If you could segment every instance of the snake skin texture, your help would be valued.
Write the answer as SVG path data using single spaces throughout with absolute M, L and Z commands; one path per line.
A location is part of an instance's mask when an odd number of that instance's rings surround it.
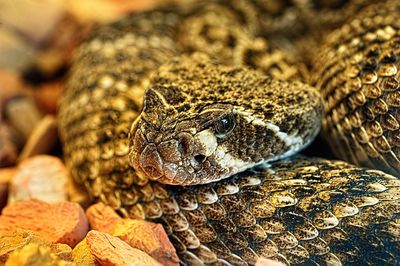
M 164 183 L 179 185 L 191 185 L 207 183 L 223 179 L 258 164 L 277 160 L 297 153 L 311 142 L 319 131 L 322 112 L 322 104 L 318 93 L 315 89 L 300 82 L 288 82 L 275 80 L 261 73 L 236 66 L 228 66 L 209 61 L 209 57 L 199 54 L 174 59 L 163 65 L 154 73 L 144 97 L 144 108 L 140 116 L 133 125 L 131 132 L 132 139 L 130 157 L 131 164 L 139 175 Z
M 137 163 L 131 151 L 142 150 L 136 133 L 140 127 L 145 136 L 157 138 L 157 127 L 147 126 L 139 127 L 138 117 L 148 122 L 163 116 L 168 109 L 164 102 L 177 101 L 182 113 L 188 112 L 182 99 L 167 98 L 169 92 L 162 87 L 179 86 L 184 87 L 186 79 L 201 95 L 202 81 L 194 82 L 192 71 L 214 82 L 224 79 L 217 75 L 224 72 L 229 77 L 223 82 L 239 84 L 238 89 L 254 86 L 254 96 L 260 87 L 267 86 L 264 92 L 272 91 L 272 95 L 285 95 L 286 100 L 279 102 L 277 98 L 262 110 L 257 109 L 257 103 L 254 98 L 242 108 L 254 108 L 251 113 L 263 113 L 259 120 L 252 119 L 268 133 L 267 121 L 275 125 L 279 120 L 287 122 L 290 126 L 269 127 L 271 143 L 256 132 L 252 133 L 257 140 L 255 147 L 273 150 L 274 155 L 284 154 L 288 149 L 280 130 L 299 134 L 302 138 L 311 140 L 317 129 L 319 99 L 307 86 L 297 81 L 278 81 L 273 79 L 304 80 L 307 74 L 295 60 L 260 37 L 259 9 L 256 4 L 264 1 L 232 1 L 224 8 L 223 0 L 209 4 L 182 5 L 131 15 L 113 24 L 99 27 L 81 47 L 72 66 L 59 108 L 59 125 L 66 163 L 75 179 L 84 184 L 90 196 L 111 206 L 123 216 L 145 219 L 163 224 L 177 251 L 182 265 L 253 265 L 260 256 L 280 261 L 288 265 L 395 265 L 399 263 L 400 244 L 400 182 L 395 177 L 377 170 L 367 170 L 344 162 L 302 157 L 272 163 L 270 168 L 254 168 L 219 181 L 201 185 L 173 186 L 150 180 L 145 174 L 135 171 L 131 165 Z M 210 60 L 203 64 L 206 69 L 201 70 L 201 63 L 190 65 L 185 56 L 170 60 L 177 55 L 199 51 L 208 55 L 199 55 Z M 297 93 L 308 96 L 293 102 L 294 110 L 286 113 L 287 101 Z M 159 105 L 154 108 L 145 107 L 146 115 L 141 114 L 144 100 L 146 106 Z M 154 167 L 154 157 L 146 156 L 147 162 Z M 236 136 L 235 141 L 247 142 L 245 137 Z M 250 150 L 247 144 L 234 149 Z M 253 151 L 255 159 L 263 157 Z M 232 99 L 224 98 L 228 103 L 233 104 Z M 212 62 L 219 62 L 224 65 L 218 66 Z M 272 76 L 268 79 L 262 73 Z
M 399 115 L 400 99 L 399 89 L 400 75 L 400 23 L 398 17 L 400 10 L 400 4 L 397 0 L 372 6 L 361 13 L 349 23 L 331 35 L 317 58 L 313 73 L 312 84 L 322 91 L 324 99 L 325 116 L 323 122 L 323 133 L 329 141 L 338 158 L 361 165 L 381 169 L 398 176 L 400 172 L 400 119 Z

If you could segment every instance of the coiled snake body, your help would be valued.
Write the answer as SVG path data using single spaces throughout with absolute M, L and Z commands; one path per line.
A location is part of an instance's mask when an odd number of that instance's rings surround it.
M 238 265 L 253 264 L 261 256 L 296 265 L 394 265 L 399 262 L 400 240 L 400 180 L 381 171 L 363 169 L 344 162 L 302 157 L 283 159 L 298 152 L 310 143 L 318 132 L 322 116 L 322 104 L 318 91 L 298 81 L 279 81 L 274 78 L 290 80 L 307 79 L 305 68 L 292 57 L 270 45 L 265 39 L 255 36 L 261 32 L 255 5 L 263 1 L 238 1 L 224 5 L 217 2 L 168 8 L 132 15 L 116 23 L 99 28 L 81 48 L 73 66 L 60 104 L 59 119 L 66 161 L 74 177 L 85 185 L 91 196 L 115 208 L 121 215 L 148 219 L 163 224 L 183 264 Z M 321 68 L 320 75 L 327 77 Z

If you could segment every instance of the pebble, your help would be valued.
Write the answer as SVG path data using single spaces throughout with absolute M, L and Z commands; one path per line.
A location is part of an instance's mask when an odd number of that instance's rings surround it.
M 125 266 L 123 265 L 137 266 L 141 265 L 152 266 L 158 266 L 162 264 L 160 264 L 150 256 L 144 252 L 138 249 L 132 247 L 125 242 L 118 238 L 106 233 L 101 232 L 94 230 L 90 230 L 86 237 L 86 242 L 91 252 L 99 263 L 106 266 L 116 265 Z
M 25 39 L 31 43 L 37 44 L 45 42 L 47 38 L 52 31 L 57 30 L 56 26 L 58 21 L 61 19 L 66 9 L 66 1 L 64 0 L 57 1 L 49 0 L 43 0 L 39 1 L 4 1 L 1 6 L 0 13 L 1 21 L 5 28 L 15 29 L 15 31 L 25 37 Z
M 57 125 L 56 117 L 52 115 L 47 115 L 42 118 L 37 123 L 30 134 L 24 147 L 21 153 L 18 158 L 18 161 L 21 161 L 29 157 L 40 154 L 45 154 L 50 152 L 54 149 L 56 145 L 58 140 L 58 136 Z
M 55 81 L 57 82 L 45 83 L 34 90 L 34 94 L 35 100 L 41 110 L 46 113 L 55 115 L 57 112 L 58 100 L 61 94 L 62 86 L 64 85 L 59 81 Z
M 0 168 L 0 211 L 5 207 L 7 203 L 8 193 L 8 189 L 10 180 L 13 178 L 16 173 L 16 167 L 9 167 L 7 168 Z
M 163 265 L 179 265 L 179 259 L 174 248 L 161 224 L 157 224 L 141 220 L 125 219 L 123 223 L 117 225 L 113 235 L 128 243 L 131 246 L 137 248 L 146 252 Z
M 9 121 L 10 125 L 16 129 L 24 138 L 26 140 L 28 139 L 31 133 L 40 120 L 42 115 L 35 103 L 34 100 L 29 97 L 16 97 L 7 101 L 7 103 L 4 108 L 5 117 Z
M 268 259 L 264 258 L 259 258 L 256 263 L 255 266 L 285 266 L 285 264 L 281 263 L 281 262 Z
M 67 170 L 61 160 L 57 157 L 46 155 L 39 155 L 24 160 L 18 165 L 16 175 L 11 179 L 8 202 L 11 203 L 22 200 L 35 199 L 41 200 L 49 203 L 53 203 L 67 200 L 67 185 L 70 178 Z
M 76 265 L 69 261 L 62 260 L 54 254 L 51 251 L 49 247 L 39 245 L 35 243 L 31 243 L 23 247 L 12 252 L 9 257 L 4 266 L 59 266 Z
M 83 266 L 97 266 L 101 264 L 99 264 L 89 248 L 86 241 L 85 237 L 83 240 L 76 245 L 72 252 L 73 261 L 78 265 Z
M 51 204 L 34 199 L 30 200 L 20 201 L 7 206 L 3 210 L 0 216 L 0 235 L 8 234 L 20 229 L 33 231 L 45 239 L 53 243 L 63 243 L 73 247 L 83 239 L 88 231 L 89 227 L 87 219 L 83 210 L 77 203 L 66 202 L 62 202 Z
M 36 124 L 40 119 L 42 115 L 35 103 L 29 92 L 26 88 L 30 87 L 24 83 L 21 78 L 16 72 L 2 69 L 0 69 L 0 112 L 11 126 L 17 130 L 23 139 L 27 139 Z M 1 48 L 0 50 L 0 58 L 1 56 Z
M 50 249 L 52 253 L 58 257 L 63 260 L 71 261 L 73 256 L 72 255 L 72 249 L 68 245 L 59 243 L 55 244 L 48 241 L 42 238 L 38 235 L 31 231 L 19 230 L 9 235 L 4 235 L 0 237 L 0 264 L 5 263 L 9 256 L 12 252 L 21 248 L 29 244 L 36 244 Z
M 112 207 L 108 206 L 103 203 L 96 203 L 88 208 L 86 211 L 86 215 L 91 228 L 95 230 L 110 234 L 112 235 L 114 233 L 117 223 L 121 223 L 123 219 L 116 213 Z
M 0 211 L 5 207 L 7 203 L 8 191 L 8 184 L 6 183 L 0 182 Z
M 59 76 L 59 73 L 65 72 L 65 68 L 67 68 L 71 61 L 76 50 L 82 42 L 82 41 L 86 39 L 91 32 L 94 23 L 82 23 L 72 14 L 69 12 L 62 16 L 61 20 L 57 22 L 55 29 L 51 33 L 46 40 L 46 44 L 40 49 L 36 55 L 35 60 L 33 65 L 38 72 L 44 77 L 55 77 Z M 45 89 L 51 87 L 52 91 L 56 88 L 61 88 L 61 81 L 56 81 L 44 85 Z M 55 103 L 54 92 L 47 96 L 51 96 L 50 101 L 51 102 Z M 49 103 L 49 99 L 41 98 Z M 38 91 L 43 91 L 43 85 Z
M 10 166 L 15 164 L 17 159 L 18 154 L 18 150 L 17 147 L 13 141 L 11 131 L 9 126 L 8 126 L 4 123 L 0 122 L 0 148 L 1 146 L 0 153 L 0 167 L 5 167 Z
M 113 235 L 118 237 L 133 247 L 141 250 L 152 256 L 155 259 L 163 265 L 179 265 L 179 259 L 174 248 L 167 235 L 162 225 L 135 219 L 124 219 L 118 216 L 112 208 L 102 203 L 97 203 L 88 208 L 86 212 L 91 228 L 100 231 Z
M 2 108 L 6 105 L 7 101 L 15 97 L 21 96 L 25 93 L 23 90 L 25 86 L 20 76 L 17 72 L 11 70 L 1 69 L 0 70 L 0 107 L 2 107 L 0 110 L 1 112 L 5 110 Z
M 5 68 L 16 71 L 22 71 L 27 68 L 34 58 L 34 53 L 35 49 L 27 40 L 20 36 L 11 29 L 2 25 L 0 28 L 0 68 Z

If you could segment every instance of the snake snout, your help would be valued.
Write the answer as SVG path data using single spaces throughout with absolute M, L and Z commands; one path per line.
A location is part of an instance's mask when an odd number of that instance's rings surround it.
M 155 145 L 153 144 L 148 144 L 144 149 L 140 156 L 140 161 L 139 159 L 140 166 L 147 175 L 148 176 L 152 179 L 157 179 L 163 176 L 163 162 L 160 155 L 159 154 Z

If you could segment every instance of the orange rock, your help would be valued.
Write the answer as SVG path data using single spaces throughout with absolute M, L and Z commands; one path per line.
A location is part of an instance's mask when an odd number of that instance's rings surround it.
M 174 248 L 161 224 L 157 224 L 141 220 L 123 219 L 123 223 L 118 223 L 113 235 L 118 237 L 133 247 L 137 248 L 146 252 L 163 265 L 179 265 L 179 259 Z
M 123 241 L 106 233 L 101 232 L 93 230 L 87 234 L 86 239 L 87 244 L 91 252 L 99 263 L 104 266 L 121 265 L 140 266 L 138 265 L 154 266 L 158 266 L 162 264 L 160 264 L 150 256 L 144 252 L 138 249 L 132 247 Z
M 51 204 L 37 200 L 29 200 L 14 203 L 4 208 L 0 217 L 0 235 L 8 234 L 20 229 L 33 231 L 45 239 L 53 243 L 63 243 L 73 247 L 84 238 L 88 230 L 88 221 L 82 208 L 77 203 L 63 202 Z
M 89 207 L 86 211 L 86 215 L 88 219 L 91 229 L 107 233 L 112 235 L 113 234 L 117 224 L 122 222 L 123 219 L 114 211 L 114 209 L 100 202 L 93 205 Z
M 25 160 L 20 163 L 17 168 L 17 172 L 10 182 L 9 203 L 12 203 L 21 200 L 33 199 L 31 198 L 42 200 L 50 203 L 55 202 L 63 201 L 67 200 L 67 185 L 69 181 L 69 177 L 68 172 L 61 160 L 57 157 L 45 155 L 40 155 Z
M 173 246 L 169 240 L 164 228 L 159 224 L 133 219 L 124 219 L 118 216 L 112 208 L 102 203 L 98 203 L 93 205 L 86 211 L 88 219 L 92 229 L 108 233 L 118 237 L 123 240 L 131 246 L 139 249 L 149 254 L 158 261 L 164 265 L 179 265 L 179 259 Z

